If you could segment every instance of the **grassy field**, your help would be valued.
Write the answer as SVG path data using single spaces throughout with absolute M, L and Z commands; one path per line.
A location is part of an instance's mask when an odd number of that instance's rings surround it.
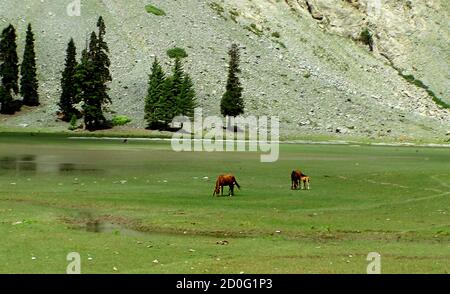
M 168 143 L 95 140 L 70 140 L 60 135 L 0 135 L 0 273 L 65 273 L 67 265 L 66 254 L 75 251 L 82 255 L 82 273 L 366 273 L 368 252 L 380 252 L 383 273 L 448 273 L 450 269 L 450 149 L 440 148 L 304 145 L 281 145 L 280 161 L 270 164 L 260 163 L 258 153 L 174 153 Z M 215 176 L 226 172 L 234 173 L 243 188 L 234 197 L 212 198 Z M 290 171 L 298 167 L 312 177 L 311 191 L 290 191 Z

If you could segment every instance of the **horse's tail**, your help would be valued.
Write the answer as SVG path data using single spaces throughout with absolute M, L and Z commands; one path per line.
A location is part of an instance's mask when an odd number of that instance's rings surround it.
M 234 178 L 234 182 L 239 189 L 241 189 L 241 188 L 236 179 L 237 178 Z

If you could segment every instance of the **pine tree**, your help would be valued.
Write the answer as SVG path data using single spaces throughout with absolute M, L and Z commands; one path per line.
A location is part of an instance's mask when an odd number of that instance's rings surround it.
M 0 83 L 0 97 L 1 111 L 0 113 L 7 114 L 14 114 L 13 108 L 12 103 L 13 105 L 13 97 L 11 96 L 11 92 L 6 90 L 6 88 L 2 85 Z
M 104 39 L 105 31 L 105 25 L 102 18 L 100 17 L 97 24 L 98 30 L 98 38 L 96 33 L 92 32 L 88 49 L 84 50 L 82 56 L 82 62 L 77 68 L 76 72 L 77 98 L 83 101 L 83 108 L 85 127 L 88 131 L 93 131 L 104 128 L 110 127 L 107 123 L 106 119 L 103 113 L 103 108 L 106 104 L 112 102 L 107 92 L 109 89 L 107 83 L 112 80 L 109 70 L 110 62 L 108 55 L 109 49 Z
M 162 108 L 163 103 L 166 98 L 165 84 L 166 78 L 163 70 L 156 57 L 152 66 L 152 71 L 149 77 L 148 91 L 145 103 L 145 118 L 148 123 L 148 127 L 151 128 L 158 127 L 161 121 L 165 120 L 164 114 L 167 110 Z
M 170 78 L 170 90 L 168 95 L 169 97 L 170 103 L 172 103 L 172 108 L 170 112 L 170 121 L 174 117 L 182 114 L 182 108 L 180 104 L 180 95 L 182 91 L 184 74 L 184 69 L 180 58 L 176 58 L 173 70 L 173 74 Z
M 92 71 L 91 67 L 91 63 L 89 61 L 88 52 L 87 48 L 82 51 L 80 63 L 76 65 L 73 77 L 76 94 L 75 97 L 76 101 L 84 101 L 86 96 L 91 92 L 91 84 L 89 81 L 90 75 Z
M 66 55 L 65 68 L 62 74 L 61 83 L 62 93 L 60 98 L 59 107 L 62 114 L 62 119 L 67 122 L 68 122 L 72 119 L 73 115 L 79 117 L 80 113 L 75 109 L 74 104 L 80 102 L 76 100 L 77 89 L 75 83 L 75 77 L 76 69 L 78 65 L 76 58 L 76 47 L 73 39 L 72 38 L 68 44 L 67 51 Z
M 77 91 L 76 99 L 83 102 L 82 108 L 83 109 L 85 128 L 90 131 L 94 131 L 100 128 L 104 121 L 104 117 L 101 108 L 101 104 L 98 95 L 98 80 L 95 79 L 95 72 L 92 60 L 90 59 L 90 55 L 87 49 L 85 49 L 82 54 L 82 58 L 80 64 L 76 68 L 74 78 Z
M 98 74 L 99 74 L 100 79 L 104 86 L 102 95 L 105 102 L 111 102 L 110 98 L 107 93 L 109 89 L 106 84 L 112 80 L 109 68 L 111 64 L 110 60 L 108 56 L 109 50 L 107 43 L 104 39 L 106 32 L 106 27 L 103 18 L 100 16 L 97 23 L 98 31 L 98 36 L 96 46 L 96 48 L 93 59 L 94 65 Z
M 182 108 L 179 102 L 180 98 L 180 95 L 182 91 L 184 75 L 184 71 L 182 63 L 180 58 L 177 58 L 176 57 L 172 75 L 166 79 L 165 86 L 165 98 L 161 103 L 161 110 L 164 110 L 163 120 L 168 125 L 172 120 L 175 117 L 182 114 Z
M 230 60 L 229 65 L 228 79 L 226 87 L 226 91 L 222 98 L 221 105 L 221 112 L 223 116 L 228 117 L 235 117 L 240 115 L 244 113 L 244 102 L 242 97 L 242 93 L 243 89 L 240 82 L 238 75 L 240 72 L 239 66 L 240 58 L 239 49 L 237 45 L 234 43 L 229 51 Z
M 1 87 L 3 88 L 0 98 L 1 107 L 0 112 L 6 114 L 12 114 L 18 109 L 15 109 L 14 103 L 11 92 L 12 90 L 16 95 L 19 92 L 18 79 L 19 72 L 15 28 L 11 25 L 3 30 L 0 39 L 0 71 Z
M 149 88 L 146 100 L 146 109 L 145 107 L 146 119 L 150 128 L 158 127 L 159 128 L 167 128 L 172 121 L 174 117 L 181 115 L 191 117 L 193 116 L 196 104 L 195 99 L 195 92 L 192 81 L 189 75 L 184 72 L 183 66 L 180 58 L 176 58 L 171 76 L 165 78 L 164 73 L 156 58 L 152 67 L 152 73 L 149 79 Z
M 81 99 L 83 102 L 83 107 L 85 128 L 90 131 L 94 131 L 105 127 L 106 120 L 103 113 L 102 107 L 107 96 L 105 90 L 107 89 L 103 83 L 103 77 L 98 70 L 98 58 L 97 60 L 99 49 L 97 36 L 95 32 L 92 32 L 89 46 L 89 50 L 84 53 L 84 57 L 81 64 L 79 77 L 81 78 L 79 81 L 82 92 Z
M 31 24 L 29 24 L 27 29 L 26 36 L 26 42 L 24 54 L 22 63 L 21 68 L 21 85 L 20 92 L 23 98 L 23 104 L 29 106 L 39 106 L 38 85 L 36 70 L 36 57 L 34 47 L 34 36 L 32 30 Z
M 194 89 L 192 80 L 188 74 L 185 74 L 183 80 L 181 91 L 178 101 L 179 107 L 177 107 L 181 110 L 181 114 L 188 117 L 193 117 L 195 108 L 196 106 L 196 94 Z

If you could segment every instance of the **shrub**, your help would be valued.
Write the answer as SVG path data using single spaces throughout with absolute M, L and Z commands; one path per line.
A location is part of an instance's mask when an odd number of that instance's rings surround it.
M 211 9 L 216 12 L 216 14 L 225 19 L 227 18 L 224 15 L 225 9 L 219 4 L 215 2 L 212 2 L 208 4 Z
M 180 59 L 188 57 L 188 55 L 185 50 L 185 49 L 177 47 L 167 50 L 167 55 L 171 58 L 175 59 L 176 58 L 180 58 Z
M 361 42 L 369 46 L 371 52 L 372 51 L 373 51 L 374 42 L 372 33 L 366 28 L 361 32 L 360 37 Z
M 131 122 L 132 120 L 126 116 L 122 115 L 118 115 L 120 116 L 115 116 L 112 121 L 112 124 L 115 126 L 123 126 Z
M 278 40 L 274 40 L 274 42 L 284 49 L 287 49 L 287 46 L 282 42 Z
M 272 37 L 276 38 L 280 38 L 281 36 L 279 32 L 273 32 L 272 35 Z
M 235 8 L 233 8 L 233 9 L 229 11 L 230 17 L 236 24 L 237 22 L 237 16 L 238 18 L 240 14 L 239 11 Z
M 71 130 L 72 131 L 77 129 L 77 115 L 73 114 L 71 118 L 70 123 L 69 130 Z
M 154 6 L 149 4 L 150 5 L 146 5 L 145 8 L 148 13 L 151 13 L 158 16 L 164 16 L 166 15 L 165 11 Z
M 258 28 L 256 24 L 253 23 L 248 26 L 243 27 L 256 35 L 260 37 L 263 35 L 263 31 Z

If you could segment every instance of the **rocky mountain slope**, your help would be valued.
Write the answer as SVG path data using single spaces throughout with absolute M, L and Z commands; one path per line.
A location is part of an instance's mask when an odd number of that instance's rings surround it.
M 401 0 L 381 0 L 381 6 L 377 6 L 378 0 L 151 0 L 81 0 L 81 16 L 67 16 L 67 5 L 74 1 L 46 0 L 0 0 L 0 27 L 12 23 L 19 31 L 19 49 L 22 53 L 26 24 L 31 21 L 35 32 L 42 105 L 35 109 L 28 109 L 13 117 L 0 116 L 0 124 L 14 126 L 28 124 L 50 127 L 66 127 L 63 123 L 55 121 L 56 103 L 60 94 L 59 81 L 65 56 L 66 43 L 73 36 L 80 52 L 84 46 L 86 37 L 95 27 L 97 16 L 102 15 L 107 23 L 107 36 L 111 52 L 113 80 L 111 85 L 112 111 L 132 117 L 134 127 L 144 127 L 143 108 L 151 62 L 155 56 L 164 61 L 166 70 L 170 69 L 170 61 L 164 52 L 173 46 L 184 47 L 189 55 L 184 64 L 194 79 L 199 103 L 206 115 L 220 115 L 219 102 L 225 88 L 227 63 L 227 49 L 233 41 L 242 47 L 242 77 L 247 114 L 262 115 L 279 115 L 284 135 L 327 134 L 344 134 L 370 137 L 419 138 L 444 139 L 446 132 L 450 130 L 450 110 L 439 107 L 425 90 L 410 83 L 400 76 L 397 68 L 426 84 L 442 100 L 450 103 L 449 36 L 449 3 L 445 0 L 407 1 Z M 358 40 L 365 28 L 374 33 L 374 52 Z M 157 16 L 144 10 L 148 3 L 165 10 L 166 16 Z

